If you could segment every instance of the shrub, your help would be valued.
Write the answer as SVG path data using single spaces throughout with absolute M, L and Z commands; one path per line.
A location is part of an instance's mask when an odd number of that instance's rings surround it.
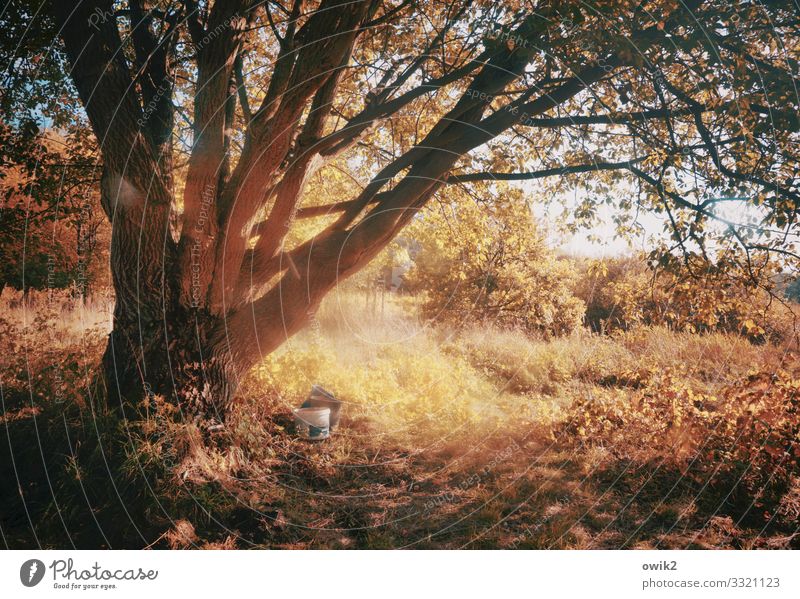
M 585 403 L 576 404 L 564 427 L 564 433 L 578 437 L 584 445 L 601 444 L 618 458 L 637 459 L 646 447 L 646 460 L 658 459 L 675 466 L 690 480 L 719 490 L 742 514 L 764 512 L 764 517 L 770 519 L 769 508 L 779 504 L 800 469 L 800 426 L 797 419 L 800 400 L 800 380 L 786 372 L 753 372 L 743 380 L 725 386 L 716 394 L 699 392 L 686 382 L 686 373 L 667 368 L 634 395 L 617 388 L 596 390 Z
M 698 256 L 690 256 L 688 264 L 674 260 L 649 261 L 643 256 L 628 257 L 589 262 L 575 289 L 575 294 L 586 303 L 586 324 L 596 331 L 626 330 L 636 326 L 666 326 L 674 330 L 705 333 L 715 331 L 740 334 L 755 342 L 789 340 L 794 334 L 794 310 L 771 293 L 770 268 L 761 264 L 760 276 L 754 277 L 741 266 L 740 258 L 732 254 L 723 254 L 713 264 Z

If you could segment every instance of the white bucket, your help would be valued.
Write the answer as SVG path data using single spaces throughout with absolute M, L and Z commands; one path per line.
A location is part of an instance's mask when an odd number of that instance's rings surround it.
M 294 409 L 295 421 L 296 426 L 299 436 L 308 440 L 319 440 L 328 439 L 330 432 L 330 408 L 310 407 Z
M 340 419 L 342 406 L 342 402 L 336 398 L 333 394 L 318 385 L 313 385 L 309 396 L 302 405 L 301 408 L 322 407 L 327 407 L 331 409 L 330 418 L 330 428 L 332 433 L 337 429 Z

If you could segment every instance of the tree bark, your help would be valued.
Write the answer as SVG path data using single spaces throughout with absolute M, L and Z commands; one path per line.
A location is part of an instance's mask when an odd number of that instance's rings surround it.
M 224 320 L 201 309 L 184 306 L 180 301 L 180 278 L 175 276 L 177 250 L 171 236 L 169 221 L 169 203 L 148 201 L 134 172 L 129 170 L 124 177 L 106 166 L 102 179 L 101 202 L 112 224 L 110 263 L 115 296 L 113 326 L 102 361 L 102 368 L 110 407 L 121 409 L 125 417 L 136 417 L 147 402 L 158 396 L 180 408 L 179 416 L 194 420 L 221 421 L 238 383 L 221 345 L 211 340 L 218 338 L 215 331 L 223 328 Z
M 175 308 L 164 312 L 162 321 L 146 329 L 139 327 L 135 315 L 125 314 L 123 304 L 118 303 L 115 310 L 115 320 L 102 361 L 102 365 L 110 407 L 120 409 L 126 418 L 139 417 L 154 399 L 160 398 L 178 408 L 177 416 L 182 419 L 210 424 L 224 422 L 226 413 L 238 385 L 238 378 L 227 350 L 217 341 L 218 337 L 215 333 L 223 328 L 218 319 L 207 314 Z

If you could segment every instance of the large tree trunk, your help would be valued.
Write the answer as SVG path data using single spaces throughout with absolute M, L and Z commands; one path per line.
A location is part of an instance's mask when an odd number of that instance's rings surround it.
M 125 314 L 123 305 L 118 303 L 115 312 L 114 328 L 110 334 L 102 362 L 103 374 L 111 406 L 120 408 L 126 417 L 136 417 L 145 406 L 142 401 L 149 402 L 158 396 L 177 407 L 179 417 L 184 420 L 203 421 L 208 424 L 224 421 L 227 410 L 238 384 L 238 379 L 228 352 L 215 334 L 223 328 L 217 319 L 177 308 L 163 313 L 163 320 L 145 329 L 139 326 L 135 315 Z
M 149 202 L 135 176 L 123 177 L 106 167 L 103 174 L 101 197 L 102 204 L 112 224 L 111 269 L 115 295 L 113 326 L 102 361 L 102 368 L 110 407 L 122 409 L 126 417 L 136 417 L 143 406 L 142 402 L 158 396 L 180 408 L 182 418 L 222 421 L 237 383 L 228 352 L 224 351 L 224 318 L 210 314 L 204 309 L 183 306 L 179 300 L 180 278 L 175 274 L 176 252 L 170 229 L 169 202 Z

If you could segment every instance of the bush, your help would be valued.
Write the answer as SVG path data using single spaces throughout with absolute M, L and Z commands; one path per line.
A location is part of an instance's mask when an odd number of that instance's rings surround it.
M 734 254 L 724 254 L 713 264 L 697 256 L 690 256 L 688 265 L 671 259 L 655 263 L 639 256 L 587 262 L 574 292 L 586 303 L 586 324 L 596 332 L 627 330 L 636 326 L 666 326 L 677 331 L 706 333 L 714 331 L 740 334 L 755 342 L 790 340 L 795 333 L 794 310 L 772 294 L 768 269 L 762 267 L 760 280 L 753 279 Z

